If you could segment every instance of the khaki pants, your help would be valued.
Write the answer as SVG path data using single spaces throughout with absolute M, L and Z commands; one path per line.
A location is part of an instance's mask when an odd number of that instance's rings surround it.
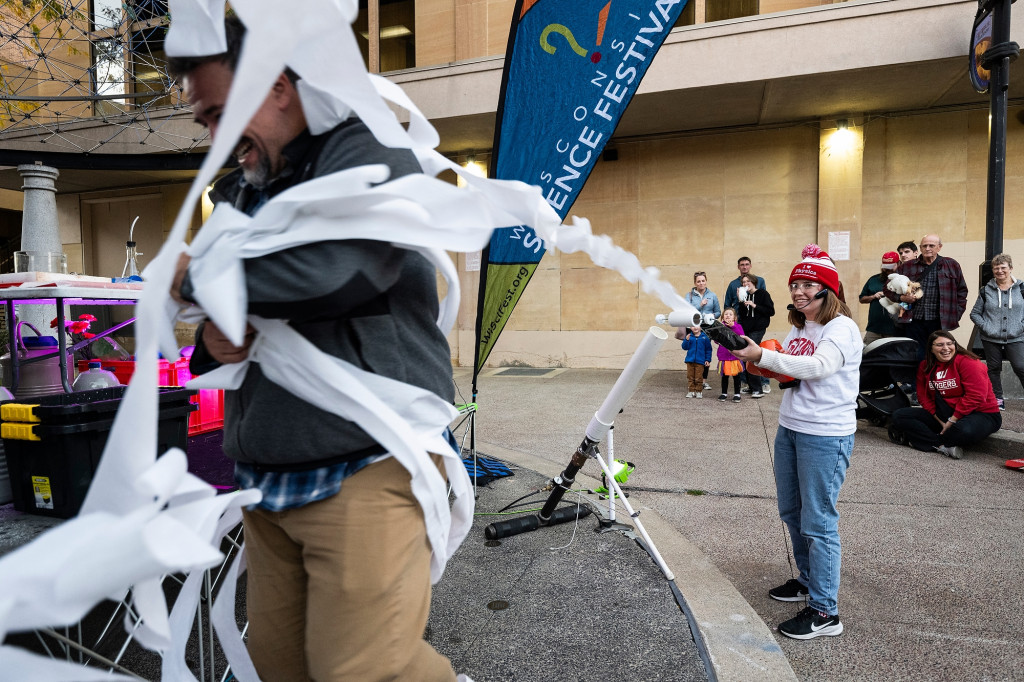
M 703 392 L 703 379 L 704 365 L 701 363 L 686 363 L 687 368 L 688 388 L 688 392 Z
M 339 494 L 297 509 L 275 512 L 259 509 L 243 512 L 248 568 L 247 603 L 249 626 L 248 648 L 262 681 L 404 680 L 449 681 L 456 679 L 451 664 L 423 639 L 430 606 L 430 550 L 421 508 L 411 493 L 409 473 L 392 457 L 366 467 L 344 481 Z

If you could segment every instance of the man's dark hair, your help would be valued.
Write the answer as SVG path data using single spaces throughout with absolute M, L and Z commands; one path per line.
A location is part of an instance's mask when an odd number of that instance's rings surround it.
M 226 52 L 213 55 L 194 57 L 170 57 L 167 61 L 166 66 L 168 74 L 179 81 L 204 64 L 214 62 L 223 63 L 233 71 L 236 69 L 246 32 L 246 28 L 234 13 L 226 15 L 224 23 L 227 46 Z
M 219 62 L 229 67 L 233 73 L 236 69 L 247 30 L 235 13 L 231 12 L 225 16 L 225 32 L 227 47 L 226 51 L 218 54 L 198 57 L 170 57 L 167 62 L 167 71 L 174 79 L 179 81 L 204 64 L 214 62 Z M 284 72 L 293 85 L 299 80 L 299 76 L 290 67 L 286 67 Z
M 901 251 L 906 248 L 910 248 L 912 251 L 917 252 L 918 248 L 914 242 L 910 241 L 905 241 L 897 246 L 897 251 Z
M 746 256 L 742 256 L 744 257 L 740 257 L 737 261 L 737 265 L 738 265 L 744 261 L 751 262 L 752 262 L 750 258 Z

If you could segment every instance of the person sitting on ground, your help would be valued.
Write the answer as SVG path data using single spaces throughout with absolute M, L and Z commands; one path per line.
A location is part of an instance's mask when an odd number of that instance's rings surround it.
M 897 409 L 892 416 L 891 438 L 922 451 L 936 451 L 954 459 L 961 459 L 964 455 L 964 446 L 974 445 L 1001 428 L 1002 419 L 991 383 L 988 379 L 984 363 L 975 355 L 960 345 L 949 331 L 939 330 L 931 334 L 927 341 L 928 354 L 919 367 L 917 375 L 917 394 L 920 406 Z
M 1012 275 L 1012 259 L 1009 254 L 1002 253 L 995 256 L 991 261 L 994 277 L 982 289 L 970 315 L 970 319 L 977 325 L 984 350 L 989 376 L 1000 411 L 1005 410 L 1005 406 L 1001 376 L 1004 359 L 1009 361 L 1014 372 L 1024 387 L 1024 281 L 1015 279 Z

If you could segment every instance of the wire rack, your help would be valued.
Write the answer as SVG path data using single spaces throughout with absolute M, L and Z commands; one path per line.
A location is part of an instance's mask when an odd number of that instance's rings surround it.
M 177 83 L 167 74 L 164 42 L 170 21 L 166 0 L 4 0 L 0 5 L 0 142 L 11 148 L 56 152 L 99 153 L 124 153 L 191 152 L 207 137 L 192 126 L 174 125 L 188 114 L 188 106 Z

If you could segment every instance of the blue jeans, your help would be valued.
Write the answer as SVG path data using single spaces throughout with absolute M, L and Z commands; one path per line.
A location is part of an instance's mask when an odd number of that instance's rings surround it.
M 809 589 L 809 605 L 830 615 L 838 614 L 837 597 L 840 579 L 841 549 L 838 528 L 839 513 L 836 505 L 840 488 L 845 479 L 855 436 L 818 436 L 795 432 L 780 425 L 775 441 L 775 473 L 780 517 L 786 524 L 790 533 L 795 561 L 800 572 L 799 581 Z

